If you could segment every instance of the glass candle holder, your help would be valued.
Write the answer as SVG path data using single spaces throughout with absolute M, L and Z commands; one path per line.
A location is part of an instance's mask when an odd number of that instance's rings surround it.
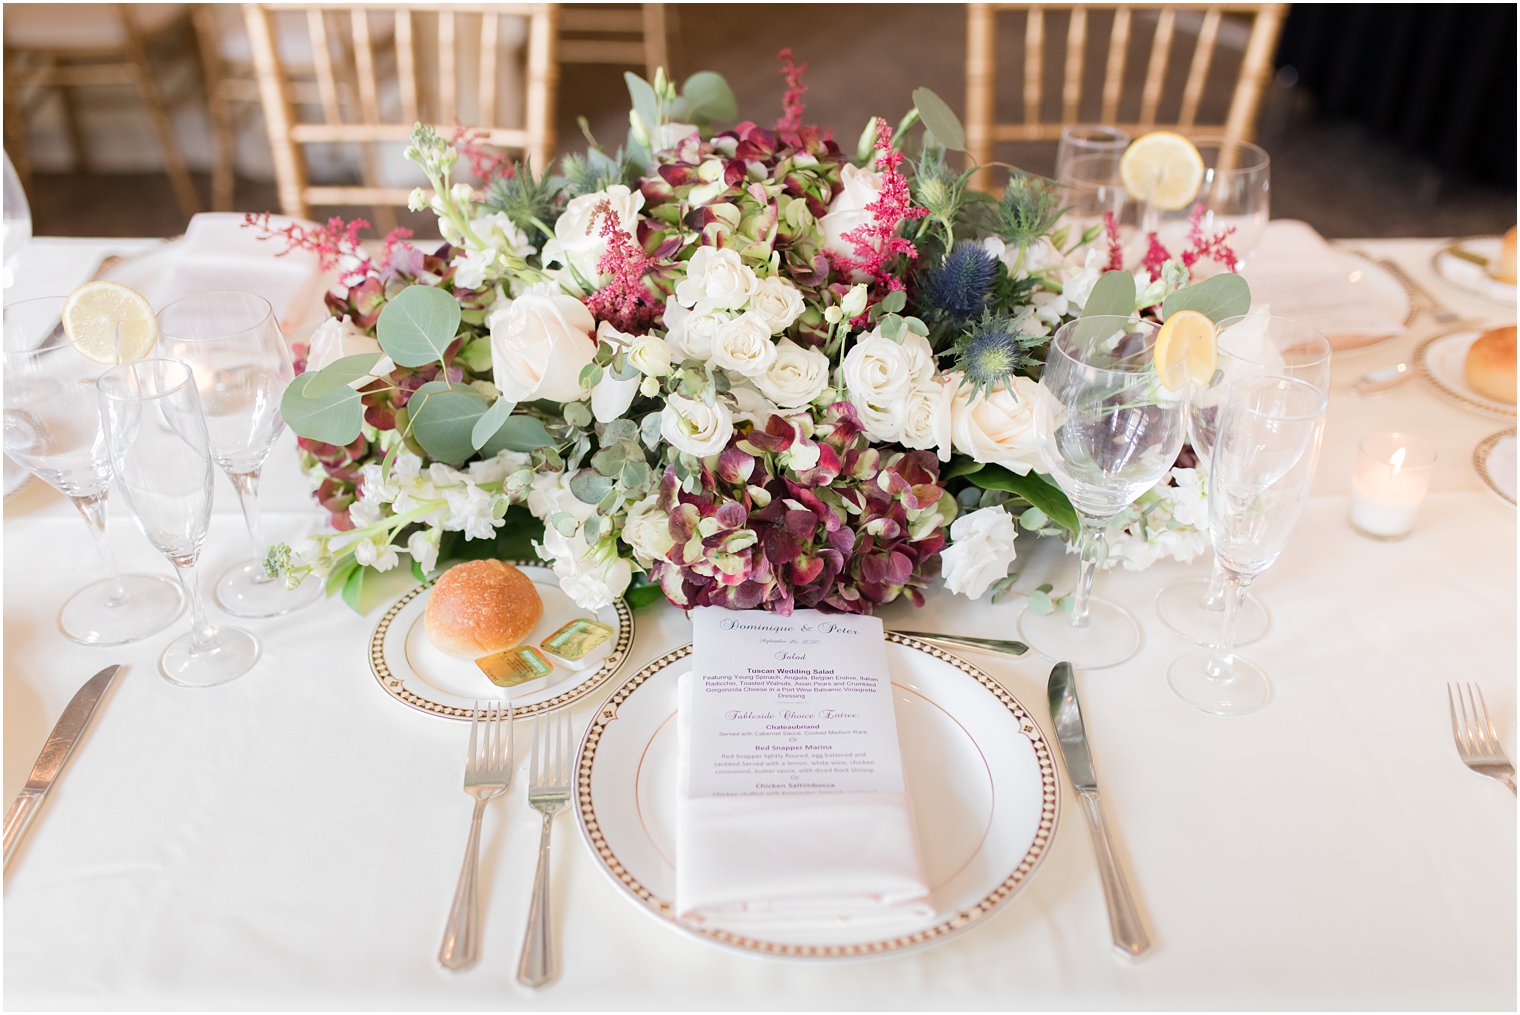
M 1436 457 L 1435 449 L 1427 442 L 1407 434 L 1391 432 L 1366 435 L 1359 444 L 1352 480 L 1352 492 L 1349 521 L 1353 529 L 1370 538 L 1388 541 L 1402 539 L 1411 533 L 1431 483 Z

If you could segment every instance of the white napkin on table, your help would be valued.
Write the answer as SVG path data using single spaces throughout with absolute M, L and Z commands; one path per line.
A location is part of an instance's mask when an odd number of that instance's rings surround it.
M 1337 346 L 1337 339 L 1379 338 L 1400 334 L 1405 330 L 1404 315 L 1408 307 L 1389 303 L 1384 287 L 1371 285 L 1365 276 L 1365 262 L 1335 248 L 1307 224 L 1290 220 L 1273 221 L 1243 273 L 1251 287 L 1253 313 L 1270 312 L 1319 329 Z

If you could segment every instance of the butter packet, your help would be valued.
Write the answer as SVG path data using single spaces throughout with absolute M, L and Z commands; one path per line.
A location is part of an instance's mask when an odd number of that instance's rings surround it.
M 567 623 L 541 641 L 540 646 L 547 654 L 576 670 L 586 669 L 610 652 L 615 630 L 610 626 L 589 618 L 578 618 Z
M 514 687 L 545 676 L 552 672 L 554 666 L 538 649 L 531 646 L 523 646 L 506 650 L 475 660 L 477 666 L 495 685 L 503 687 Z

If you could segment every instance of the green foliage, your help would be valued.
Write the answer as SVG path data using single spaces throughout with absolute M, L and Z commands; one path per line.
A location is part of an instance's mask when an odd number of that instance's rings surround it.
M 553 234 L 546 226 L 555 218 L 555 201 L 557 189 L 548 176 L 536 175 L 529 159 L 515 164 L 513 174 L 496 178 L 491 185 L 484 199 L 484 206 L 493 211 L 505 213 L 515 226 L 529 236 L 536 231 L 545 237 Z
M 1011 176 L 1003 194 L 994 211 L 994 231 L 1008 243 L 1021 247 L 1049 233 L 1057 224 L 1065 209 L 1052 181 L 1030 174 L 1015 172 Z
M 530 453 L 553 445 L 553 439 L 542 421 L 533 416 L 513 415 L 507 418 L 493 436 L 481 449 L 482 456 L 493 456 L 503 450 Z
M 682 88 L 681 105 L 678 111 L 679 117 L 699 125 L 727 125 L 736 120 L 738 115 L 738 106 L 731 89 L 722 75 L 711 71 L 699 71 L 688 78 Z
M 1109 270 L 1100 275 L 1091 292 L 1081 313 L 1081 317 L 1106 316 L 1130 317 L 1134 313 L 1137 296 L 1134 277 L 1130 272 L 1122 270 Z
M 341 358 L 316 372 L 306 386 L 305 393 L 308 397 L 313 397 L 325 395 L 340 388 L 349 386 L 352 382 L 366 376 L 380 358 L 378 353 L 363 353 Z
M 658 584 L 650 582 L 644 575 L 636 575 L 634 581 L 625 592 L 623 597 L 631 609 L 639 609 L 663 601 L 665 597 L 661 588 Z
M 320 394 L 313 394 L 308 390 L 321 374 L 309 372 L 297 376 L 287 387 L 281 399 L 280 411 L 285 423 L 300 437 L 339 446 L 349 445 L 360 435 L 363 419 L 363 406 L 360 393 L 346 386 L 338 386 Z
M 476 424 L 488 411 L 488 400 L 481 392 L 470 386 L 435 380 L 422 385 L 408 401 L 411 434 L 432 459 L 452 465 L 458 465 L 470 459 L 477 449 L 472 439 Z
M 965 151 L 965 132 L 959 117 L 936 93 L 925 87 L 918 87 L 912 94 L 912 101 L 925 128 L 944 148 L 959 152 Z
M 560 166 L 566 193 L 572 197 L 603 191 L 614 185 L 621 184 L 626 185 L 638 175 L 638 168 L 631 158 L 621 147 L 611 157 L 598 149 L 589 149 L 585 155 L 569 154 L 561 159 Z
M 1226 319 L 1248 313 L 1251 302 L 1249 286 L 1241 276 L 1229 273 L 1222 273 L 1190 286 L 1176 290 L 1164 300 L 1162 308 L 1163 321 L 1181 310 L 1190 310 L 1202 313 L 1217 324 Z
M 543 539 L 543 524 L 532 516 L 524 506 L 514 506 L 507 509 L 503 522 L 491 539 L 465 539 L 463 532 L 444 532 L 440 543 L 439 562 L 455 562 L 478 559 L 533 560 L 537 556 L 532 544 Z
M 498 398 L 476 421 L 471 430 L 471 444 L 477 450 L 488 444 L 502 428 L 515 407 L 514 403 L 504 398 Z
M 997 465 L 989 465 L 969 474 L 969 482 L 982 489 L 999 490 L 1015 494 L 1043 512 L 1049 519 L 1074 535 L 1079 529 L 1076 512 L 1063 492 L 1051 482 L 1033 471 L 1023 476 Z
M 377 338 L 383 350 L 397 365 L 412 368 L 442 361 L 444 354 L 457 335 L 462 315 L 459 303 L 447 290 L 415 283 L 388 300 L 376 323 Z

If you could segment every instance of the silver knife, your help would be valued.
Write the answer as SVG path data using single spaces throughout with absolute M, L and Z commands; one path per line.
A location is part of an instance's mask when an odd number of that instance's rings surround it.
M 897 633 L 933 643 L 939 643 L 957 646 L 976 648 L 1018 656 L 1025 654 L 1029 647 L 1024 643 L 1012 640 L 958 635 L 943 634 L 931 632 L 898 629 Z
M 75 746 L 81 738 L 98 704 L 121 667 L 117 664 L 107 667 L 88 680 L 73 697 L 48 737 L 24 787 L 5 814 L 3 830 L 3 862 L 7 867 L 16 847 L 25 834 L 48 792 L 67 763 Z
M 1051 672 L 1048 685 L 1048 698 L 1056 735 L 1068 772 L 1088 820 L 1096 854 L 1114 942 L 1118 949 L 1130 956 L 1141 956 L 1152 945 L 1116 847 L 1107 830 L 1071 665 L 1060 661 Z

